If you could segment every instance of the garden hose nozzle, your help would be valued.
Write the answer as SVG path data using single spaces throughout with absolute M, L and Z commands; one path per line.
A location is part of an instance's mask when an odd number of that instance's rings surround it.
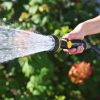
M 69 40 L 64 38 L 60 39 L 57 37 L 53 35 L 53 37 L 55 41 L 55 46 L 53 50 L 54 51 L 56 51 L 60 48 L 64 49 L 68 49 L 77 48 L 79 46 L 83 45 L 85 50 L 86 48 L 86 43 L 82 40 Z
M 57 51 L 59 48 L 64 49 L 68 49 L 77 48 L 79 46 L 83 45 L 85 51 L 87 49 L 91 49 L 94 50 L 100 57 L 100 48 L 99 48 L 96 46 L 86 42 L 87 41 L 81 40 L 69 40 L 64 38 L 60 39 L 57 37 L 53 35 L 52 35 L 55 41 L 55 45 L 53 50 L 51 51 Z

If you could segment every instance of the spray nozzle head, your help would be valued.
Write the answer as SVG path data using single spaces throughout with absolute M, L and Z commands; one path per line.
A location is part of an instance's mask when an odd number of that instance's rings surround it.
M 100 56 L 100 49 L 98 48 L 94 45 L 92 45 L 82 40 L 69 40 L 64 38 L 60 39 L 57 37 L 53 35 L 52 35 L 54 39 L 55 44 L 53 50 L 51 51 L 56 51 L 60 48 L 64 49 L 68 49 L 77 48 L 79 46 L 83 45 L 84 49 L 84 50 L 92 48 L 90 49 L 92 49 L 98 53 Z
M 58 37 L 54 35 L 52 35 L 52 36 L 54 40 L 54 44 L 55 42 L 54 49 L 53 47 L 52 51 L 57 51 L 59 49 L 60 41 Z
M 87 47 L 85 42 L 82 40 L 69 40 L 64 38 L 60 39 L 57 37 L 53 35 L 52 35 L 55 41 L 55 45 L 53 50 L 51 51 L 56 51 L 60 48 L 65 49 L 77 48 L 79 46 L 83 45 L 85 50 L 86 48 Z

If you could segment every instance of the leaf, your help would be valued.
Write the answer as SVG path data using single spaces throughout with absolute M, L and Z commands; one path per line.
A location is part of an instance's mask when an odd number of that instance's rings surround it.
M 33 15 L 31 19 L 32 19 L 35 24 L 39 24 L 41 21 L 41 16 L 38 14 L 34 14 L 36 15 Z
M 46 67 L 42 68 L 40 74 L 42 77 L 48 74 L 48 68 L 44 68 Z
M 48 16 L 47 16 L 43 17 L 43 18 L 41 22 L 41 26 L 44 26 L 49 20 Z
M 29 13 L 32 15 L 36 13 L 38 9 L 38 5 L 36 5 L 29 8 Z
M 55 96 L 55 100 L 65 100 L 65 96 Z
M 3 5 L 3 8 L 7 10 L 11 10 L 11 9 L 13 5 L 13 3 L 8 1 L 4 2 L 3 1 L 2 7 Z
M 19 21 L 22 21 L 28 19 L 30 15 L 28 15 L 30 14 L 26 12 L 22 12 L 21 17 L 20 15 Z
M 23 66 L 22 71 L 25 75 L 27 77 L 29 77 L 34 71 L 33 67 L 27 63 L 29 62 L 27 61 L 26 61 Z

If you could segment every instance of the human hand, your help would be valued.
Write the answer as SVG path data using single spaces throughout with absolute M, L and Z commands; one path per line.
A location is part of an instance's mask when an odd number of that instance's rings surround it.
M 85 36 L 85 33 L 83 29 L 83 24 L 82 23 L 80 24 L 79 25 L 75 27 L 75 29 L 68 34 L 67 34 L 62 38 L 65 38 L 69 40 L 83 40 Z M 70 54 L 78 54 L 83 52 L 84 50 L 84 49 L 83 45 L 79 46 L 77 48 L 69 49 L 64 49 L 64 51 L 69 53 Z

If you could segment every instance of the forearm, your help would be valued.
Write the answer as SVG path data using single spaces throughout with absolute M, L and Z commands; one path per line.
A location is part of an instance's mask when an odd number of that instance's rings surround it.
M 97 17 L 86 21 L 82 23 L 81 23 L 83 27 L 84 28 L 82 28 L 85 35 L 85 36 L 95 34 L 100 32 L 100 16 L 97 16 Z

